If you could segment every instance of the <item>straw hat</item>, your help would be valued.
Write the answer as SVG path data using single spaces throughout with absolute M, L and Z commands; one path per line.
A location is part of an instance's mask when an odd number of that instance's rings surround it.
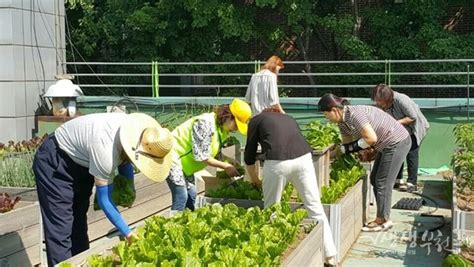
M 237 98 L 235 98 L 231 103 L 229 106 L 230 110 L 234 117 L 239 132 L 245 135 L 247 134 L 248 126 L 247 124 L 252 114 L 250 106 L 244 101 Z
M 154 118 L 142 113 L 133 113 L 128 115 L 126 120 L 120 129 L 120 141 L 125 152 L 134 165 L 146 176 L 153 181 L 160 182 L 166 179 L 170 170 L 172 162 L 172 153 L 173 137 L 171 133 L 168 129 L 162 127 Z

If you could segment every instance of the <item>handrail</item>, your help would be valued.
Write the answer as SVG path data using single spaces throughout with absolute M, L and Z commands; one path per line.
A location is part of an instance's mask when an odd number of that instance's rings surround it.
M 338 61 L 284 61 L 283 64 L 365 64 L 369 63 L 384 64 L 388 61 L 385 60 L 342 60 Z M 247 65 L 254 65 L 256 61 L 236 61 L 232 62 L 159 62 L 160 65 Z M 474 59 L 426 59 L 422 60 L 390 60 L 391 63 L 458 63 L 462 62 L 467 63 L 474 63 Z M 68 65 L 147 65 L 151 66 L 153 64 L 150 62 L 64 62 L 61 64 Z

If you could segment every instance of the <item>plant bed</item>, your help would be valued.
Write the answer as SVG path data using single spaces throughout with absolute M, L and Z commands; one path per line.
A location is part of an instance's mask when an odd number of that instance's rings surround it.
M 141 263 L 148 263 L 154 266 L 158 263 L 162 266 L 171 266 L 182 265 L 193 266 L 215 264 L 222 266 L 244 266 L 271 265 L 296 266 L 323 266 L 322 250 L 312 245 L 322 245 L 322 226 L 317 224 L 310 228 L 300 226 L 307 212 L 301 210 L 293 213 L 279 205 L 263 211 L 257 208 L 248 210 L 231 205 L 222 206 L 217 204 L 204 207 L 192 212 L 188 211 L 168 219 L 161 217 L 152 217 L 145 222 L 145 226 L 137 231 L 139 236 L 138 240 L 130 246 L 122 242 L 110 249 L 113 244 L 103 245 L 103 251 L 100 256 L 83 253 L 66 261 L 71 264 L 84 264 L 87 258 L 86 266 L 98 266 L 105 263 L 115 265 L 120 264 L 125 265 Z M 296 238 L 305 229 L 310 230 L 296 247 L 291 245 Z M 284 253 L 288 248 L 293 251 Z
M 132 224 L 158 213 L 169 208 L 171 205 L 171 193 L 166 182 L 158 183 L 154 182 L 147 178 L 142 174 L 136 174 L 135 179 L 136 199 L 131 208 L 118 207 L 119 210 L 127 223 Z M 88 215 L 89 240 L 92 241 L 99 239 L 116 230 L 106 217 L 102 210 L 94 210 L 93 202 L 94 200 L 94 193 L 93 193 L 90 200 L 90 205 Z M 197 177 L 196 181 L 197 191 L 198 194 L 203 192 L 203 185 Z M 199 172 L 197 176 L 201 176 Z
M 351 247 L 359 235 L 364 222 L 365 212 L 366 194 L 364 184 L 368 182 L 365 175 L 363 179 L 359 180 L 354 186 L 348 189 L 344 195 L 333 204 L 323 204 L 324 210 L 328 219 L 336 247 L 338 252 L 337 261 L 340 263 Z M 203 196 L 196 197 L 196 205 L 201 206 L 208 204 L 219 204 L 223 205 L 230 204 L 234 204 L 240 207 L 247 208 L 258 207 L 263 208 L 264 204 L 263 200 L 255 200 L 228 198 L 215 198 Z M 303 203 L 291 202 L 287 204 L 293 209 L 304 207 Z
M 41 263 L 41 256 L 40 252 L 41 248 L 41 234 L 42 228 L 40 224 L 40 211 L 38 202 L 20 201 L 14 209 L 0 215 L 0 245 L 0 266 L 33 266 Z
M 470 195 L 460 195 L 458 191 L 459 189 L 456 183 L 456 178 L 454 178 L 453 181 L 452 216 L 452 236 L 453 240 L 452 245 L 453 252 L 457 253 L 461 253 L 461 248 L 467 243 L 474 241 L 474 211 L 470 211 L 461 209 L 460 207 L 466 207 L 467 200 L 473 200 L 474 196 Z M 463 200 L 460 206 L 459 200 Z
M 459 124 L 454 129 L 454 135 L 458 147 L 452 158 L 453 175 L 452 184 L 452 206 L 452 248 L 454 253 L 461 253 L 463 248 L 469 249 L 474 239 L 474 134 L 474 123 L 469 124 Z
M 318 180 L 318 187 L 320 190 L 322 186 L 329 186 L 330 176 L 330 153 L 335 144 L 340 143 L 339 131 L 337 126 L 328 123 L 324 124 L 319 121 L 313 121 L 306 126 L 305 131 L 305 138 L 313 150 L 312 154 L 313 158 L 313 164 L 316 172 L 316 176 Z

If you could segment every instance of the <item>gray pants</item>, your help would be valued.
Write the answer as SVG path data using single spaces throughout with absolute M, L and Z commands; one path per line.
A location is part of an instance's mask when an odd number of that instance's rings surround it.
M 371 173 L 370 180 L 373 187 L 377 206 L 377 218 L 383 218 L 387 220 L 390 218 L 392 191 L 395 181 L 402 164 L 410 149 L 411 145 L 411 138 L 407 137 L 406 139 L 396 144 L 387 147 L 378 153 L 377 153 L 374 164 L 373 169 Z

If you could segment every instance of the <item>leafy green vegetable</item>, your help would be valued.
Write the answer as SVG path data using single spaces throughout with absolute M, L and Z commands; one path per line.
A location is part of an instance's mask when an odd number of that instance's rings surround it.
M 258 207 L 247 209 L 240 208 L 231 203 L 223 207 L 219 204 L 212 204 L 192 212 L 188 210 L 171 218 L 153 217 L 147 220 L 144 227 L 137 230 L 138 239 L 130 245 L 123 241 L 112 250 L 118 259 L 115 265 L 130 266 L 138 265 L 143 266 L 271 266 L 280 265 L 281 255 L 294 240 L 301 229 L 299 225 L 308 213 L 302 209 L 292 213 L 287 205 L 276 205 L 270 208 L 262 210 Z M 89 266 L 109 266 L 113 262 L 111 257 L 92 256 L 89 262 Z
M 321 202 L 329 204 L 334 203 L 345 194 L 348 189 L 356 184 L 365 173 L 365 170 L 358 160 L 352 155 L 342 154 L 334 160 L 331 164 L 332 169 L 330 175 L 330 186 L 323 186 L 321 189 Z
M 56 266 L 61 267 L 72 267 L 73 265 L 71 263 L 67 262 L 64 262 L 60 263 Z
M 112 201 L 118 206 L 127 207 L 131 207 L 134 202 L 136 197 L 136 193 L 134 187 L 134 179 L 128 179 L 121 175 L 116 175 L 113 181 Z M 100 206 L 98 204 L 97 193 L 94 198 L 94 210 L 101 210 Z
M 228 198 L 241 199 L 258 200 L 262 200 L 263 198 L 262 192 L 256 188 L 250 183 L 241 179 L 237 181 L 232 185 L 227 185 L 223 184 L 214 189 L 210 189 L 205 195 L 209 197 L 220 198 Z
M 228 179 L 232 177 L 229 177 L 225 171 L 217 171 L 216 173 L 216 177 L 220 179 Z M 237 165 L 235 166 L 240 175 L 245 175 L 245 168 L 241 165 Z
M 454 174 L 456 175 L 456 182 L 459 188 L 459 191 L 463 192 L 467 188 L 474 191 L 474 122 L 469 124 L 460 124 L 455 127 L 454 132 L 456 142 L 459 148 L 452 157 L 451 163 L 453 167 Z
M 465 258 L 460 255 L 452 254 L 451 254 L 445 258 L 442 264 L 443 267 L 468 267 L 472 266 L 470 262 L 468 262 Z
M 298 202 L 302 202 L 301 198 L 300 197 L 295 190 L 293 184 L 289 183 L 288 182 L 282 194 L 281 202 L 291 202 L 293 201 Z
M 456 143 L 461 147 L 469 151 L 474 151 L 474 123 L 471 123 L 467 124 L 460 124 L 456 125 L 453 131 L 454 133 Z
M 333 124 L 323 124 L 319 121 L 314 121 L 306 126 L 307 133 L 306 131 L 305 137 L 307 141 L 314 150 L 318 151 L 322 150 L 332 144 L 336 144 L 340 143 L 340 137 L 338 128 Z

